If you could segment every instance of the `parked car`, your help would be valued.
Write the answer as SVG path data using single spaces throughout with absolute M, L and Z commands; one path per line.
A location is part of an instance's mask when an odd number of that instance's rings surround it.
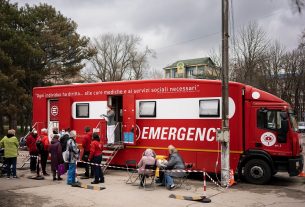
M 305 133 L 305 122 L 298 122 L 298 126 L 299 132 L 304 133 Z

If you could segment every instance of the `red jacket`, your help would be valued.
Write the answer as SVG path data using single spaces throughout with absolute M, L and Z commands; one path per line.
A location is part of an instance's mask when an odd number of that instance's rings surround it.
M 44 146 L 44 150 L 47 151 L 48 151 L 49 147 L 50 142 L 49 144 L 49 142 L 48 135 L 44 133 L 42 133 L 41 136 L 41 142 L 42 142 Z
M 90 153 L 89 158 L 89 160 L 92 160 L 93 157 L 98 156 L 102 154 L 102 145 L 99 141 L 93 140 L 91 143 Z
M 91 141 L 92 133 L 88 132 L 90 133 L 87 133 L 83 136 L 82 145 L 85 152 L 89 152 L 90 150 Z
M 37 151 L 36 142 L 38 136 L 37 134 L 37 138 L 36 136 L 35 138 L 31 132 L 27 137 L 26 140 L 26 144 L 30 153 L 35 153 L 39 152 Z

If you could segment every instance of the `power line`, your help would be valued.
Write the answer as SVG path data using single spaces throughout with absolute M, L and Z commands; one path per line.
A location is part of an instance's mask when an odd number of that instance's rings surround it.
M 216 32 L 208 34 L 202 36 L 187 40 L 179 42 L 173 43 L 173 44 L 158 48 L 153 49 L 155 50 L 160 50 L 175 46 L 188 43 L 194 41 L 201 39 L 207 38 L 208 37 L 213 36 L 217 34 L 221 34 L 220 30 L 219 32 Z
M 186 40 L 179 42 L 174 43 L 163 47 L 156 48 L 153 50 L 161 50 L 179 45 L 185 44 L 190 42 L 202 39 L 219 34 L 221 34 L 221 32 L 219 31 L 217 32 L 215 32 L 201 36 L 187 40 Z M 233 0 L 231 0 L 231 17 L 232 37 L 234 48 L 235 46 L 236 37 L 235 32 L 235 26 L 234 11 Z M 270 13 L 272 14 L 267 14 L 263 16 L 257 18 L 253 18 L 252 20 L 256 20 L 263 19 L 269 17 L 274 16 L 278 14 L 283 12 L 283 10 L 277 10 L 277 11 Z M 249 21 L 251 21 L 250 19 Z

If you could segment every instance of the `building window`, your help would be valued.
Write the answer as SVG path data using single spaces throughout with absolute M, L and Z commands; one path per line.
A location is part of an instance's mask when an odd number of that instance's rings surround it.
M 218 99 L 208 99 L 204 100 L 200 100 L 199 103 L 199 116 L 202 117 L 220 117 L 220 100 Z
M 187 76 L 191 78 L 194 76 L 194 71 L 195 70 L 192 69 L 188 70 L 188 75 Z
M 168 78 L 170 78 L 170 71 L 166 71 L 165 77 Z
M 76 118 L 89 118 L 89 103 L 77 103 L 76 106 Z
M 156 117 L 156 101 L 140 101 L 139 104 L 139 116 L 142 117 Z
M 170 77 L 175 78 L 176 78 L 176 74 L 177 70 L 175 69 L 173 69 L 172 72 L 172 76 Z

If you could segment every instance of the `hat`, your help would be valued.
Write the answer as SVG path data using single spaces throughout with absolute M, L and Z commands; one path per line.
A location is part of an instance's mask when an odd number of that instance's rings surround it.
M 8 134 L 11 135 L 15 135 L 15 130 L 14 129 L 10 129 L 9 131 L 8 129 Z
M 73 130 L 70 132 L 70 137 L 71 137 L 75 138 L 76 136 L 76 132 L 77 131 Z

